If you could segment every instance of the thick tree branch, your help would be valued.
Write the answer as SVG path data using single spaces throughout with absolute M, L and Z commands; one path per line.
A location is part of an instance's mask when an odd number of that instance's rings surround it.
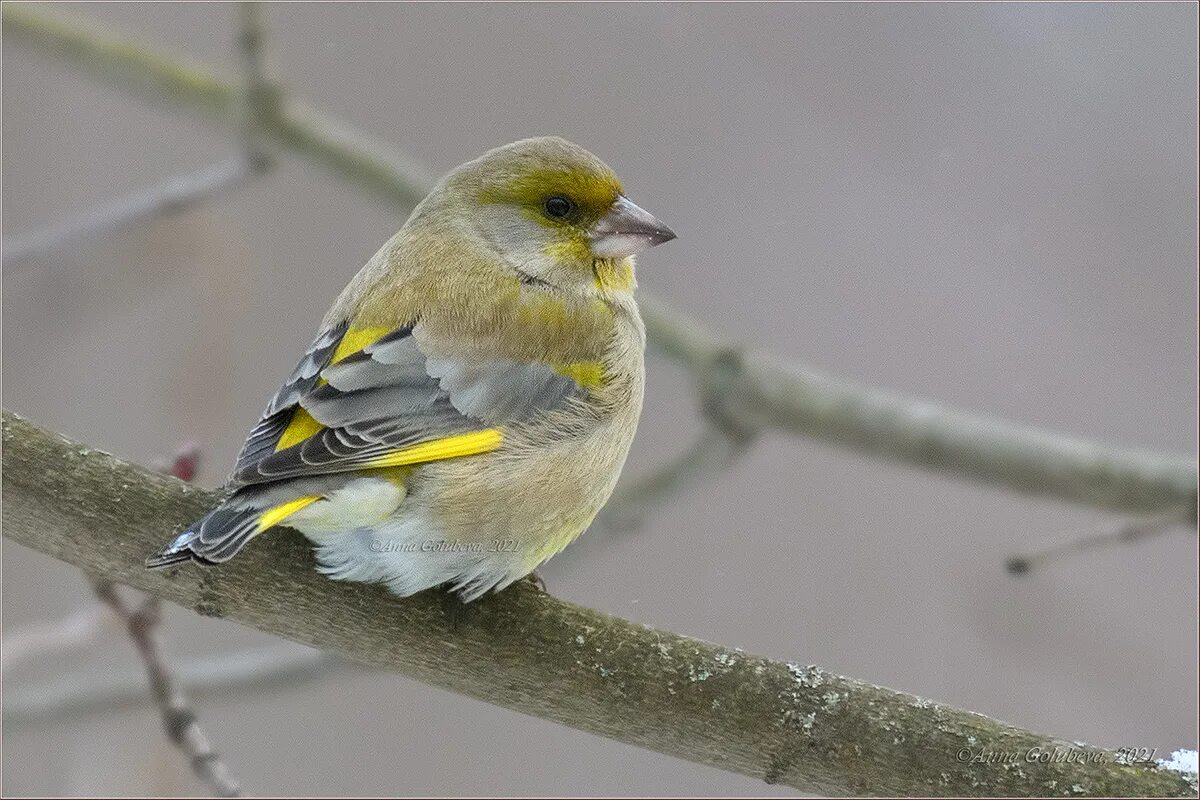
M 432 592 L 401 601 L 379 587 L 332 582 L 315 573 L 310 550 L 297 537 L 283 534 L 256 541 L 239 559 L 220 568 L 146 572 L 141 562 L 172 529 L 201 515 L 217 497 L 46 432 L 6 411 L 3 423 L 3 535 L 73 565 L 96 577 L 124 583 L 210 616 L 223 617 L 482 700 L 685 759 L 822 794 L 1052 795 L 1193 796 L 1196 790 L 1182 774 L 1155 766 L 1119 764 L 1114 753 L 1044 737 L 978 715 L 807 667 L 784 663 L 640 625 L 557 600 L 522 583 L 468 607 L 465 617 Z M 1089 763 L 1039 762 L 1035 753 L 1058 751 L 1088 754 Z M 1013 764 L 973 763 L 964 753 L 1013 753 Z
M 733 422 L 741 430 L 775 429 L 814 437 L 870 453 L 1016 489 L 1119 510 L 1146 512 L 1189 506 L 1195 523 L 1197 461 L 1186 457 L 1127 450 L 959 411 L 822 374 L 766 354 L 740 350 L 658 301 L 642 296 L 651 345 L 688 367 L 705 395 L 707 416 L 718 424 Z M 270 97 L 270 113 L 241 114 L 238 87 L 205 68 L 101 28 L 96 23 L 13 3 L 3 4 L 4 34 L 32 44 L 116 85 L 240 128 L 252 127 L 257 140 L 294 152 L 384 199 L 405 207 L 415 204 L 432 185 L 429 176 L 387 148 L 350 131 L 335 120 L 280 95 L 273 83 L 252 84 L 251 97 Z M 256 61 L 254 42 L 242 47 L 251 75 L 261 75 L 261 60 Z

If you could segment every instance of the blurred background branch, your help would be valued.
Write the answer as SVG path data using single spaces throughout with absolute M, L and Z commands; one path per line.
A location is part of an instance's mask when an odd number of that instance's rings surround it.
M 248 160 L 261 170 L 271 165 L 267 145 L 261 132 L 278 119 L 282 88 L 271 72 L 268 60 L 265 26 L 261 6 L 253 2 L 240 2 L 238 6 L 239 27 L 236 47 L 240 56 L 243 82 L 242 93 L 242 125 Z
M 122 230 L 151 218 L 179 213 L 238 186 L 254 176 L 255 170 L 245 158 L 236 157 L 209 166 L 188 174 L 172 177 L 152 187 L 97 207 L 78 217 L 37 230 L 5 237 L 3 244 L 3 263 L 7 266 L 46 252 L 51 252 L 80 240 Z
M 1033 552 L 1011 556 L 1006 565 L 1009 572 L 1015 575 L 1024 575 L 1081 552 L 1121 544 L 1131 544 L 1167 532 L 1184 524 L 1195 512 L 1194 507 L 1182 507 L 1172 511 L 1123 522 L 1107 530 L 1089 533 Z
M 795 664 L 779 662 L 626 621 L 560 601 L 521 583 L 468 607 L 468 614 L 449 614 L 442 599 L 427 594 L 400 601 L 382 587 L 332 582 L 314 572 L 309 550 L 289 536 L 271 539 L 220 570 L 145 571 L 141 563 L 165 530 L 198 516 L 215 497 L 44 431 L 5 410 L 3 420 L 3 535 L 108 581 L 118 581 L 208 615 L 227 618 L 463 694 L 650 749 L 806 791 L 827 794 L 893 793 L 980 796 L 1195 796 L 1189 777 L 1154 763 L 1126 763 L 1115 753 L 1045 737 L 971 713 Z M 1069 749 L 1094 755 L 1084 763 L 1031 761 L 1014 770 L 957 758 L 956 753 L 981 746 L 1014 751 Z
M 351 665 L 333 655 L 287 642 L 179 661 L 173 670 L 180 687 L 193 698 L 227 697 L 240 693 L 257 693 L 279 691 L 322 678 Z M 130 671 L 97 673 L 94 669 L 75 673 L 50 681 L 28 685 L 10 684 L 3 694 L 3 724 L 6 729 L 48 725 L 89 715 L 144 706 L 146 699 L 146 678 L 144 674 Z M 101 606 L 91 606 L 85 610 L 106 613 Z
M 260 131 L 277 116 L 280 88 L 269 74 L 261 8 L 256 3 L 241 3 L 239 7 L 239 29 L 237 44 L 243 75 L 240 115 L 245 143 L 245 154 L 212 165 L 192 173 L 169 178 L 154 186 L 91 210 L 77 218 L 27 233 L 5 238 L 2 251 L 4 264 L 24 261 L 39 253 L 50 252 L 82 239 L 118 231 L 157 217 L 176 214 L 235 188 L 269 169 L 272 165 Z
M 1157 512 L 1187 507 L 1186 522 L 1196 523 L 1197 464 L 1195 458 L 1127 449 L 960 411 L 825 374 L 726 341 L 669 306 L 643 293 L 641 302 L 651 348 L 680 363 L 695 379 L 707 422 L 725 430 L 735 429 L 746 435 L 769 430 L 808 436 L 864 452 L 1022 491 L 1125 512 Z M 242 10 L 252 32 L 242 43 L 243 62 L 260 80 L 251 82 L 250 97 L 269 98 L 265 113 L 247 115 L 241 108 L 239 87 L 205 67 L 156 50 L 136 40 L 62 14 L 8 2 L 3 7 L 4 35 L 33 45 L 115 85 L 254 133 L 263 145 L 292 152 L 398 206 L 411 208 L 433 184 L 427 173 L 402 156 L 289 97 L 263 74 L 261 22 L 252 8 Z M 691 460 L 687 454 L 673 465 L 651 476 L 645 486 L 623 487 L 616 500 L 638 498 L 644 514 L 647 498 L 660 499 L 690 484 Z
M 710 424 L 701 424 L 692 445 L 676 458 L 651 473 L 634 480 L 622 480 L 597 518 L 598 523 L 613 531 L 634 531 L 640 528 L 653 511 L 662 507 L 670 497 L 683 493 L 693 485 L 698 485 L 716 473 L 726 470 L 741 458 L 754 441 L 754 435 L 737 434 Z
M 3 636 L 3 646 L 0 650 L 0 672 L 7 673 L 25 663 L 59 655 L 85 646 L 95 641 L 105 633 L 109 616 L 102 607 L 90 605 L 79 609 L 64 618 L 44 621 L 23 627 L 5 629 Z M 8 706 L 6 701 L 4 708 L 6 715 Z M 7 689 L 3 696 L 9 696 Z
M 156 596 L 149 596 L 136 606 L 127 603 L 114 583 L 105 578 L 95 582 L 93 587 L 97 597 L 123 622 L 143 662 L 152 697 L 159 710 L 167 737 L 186 756 L 193 771 L 215 797 L 241 797 L 240 786 L 221 757 L 213 748 L 197 717 L 172 670 L 168 667 L 161 651 L 158 634 L 161 618 L 161 601 Z

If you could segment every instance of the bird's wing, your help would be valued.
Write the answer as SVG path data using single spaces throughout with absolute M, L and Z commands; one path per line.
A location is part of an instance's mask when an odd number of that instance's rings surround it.
M 417 325 L 397 328 L 350 328 L 343 324 L 323 331 L 269 405 L 241 451 L 230 480 L 232 488 L 296 477 L 414 464 L 491 451 L 501 446 L 501 424 L 527 420 L 571 401 L 600 380 L 601 366 L 595 362 L 555 365 L 451 353 Z

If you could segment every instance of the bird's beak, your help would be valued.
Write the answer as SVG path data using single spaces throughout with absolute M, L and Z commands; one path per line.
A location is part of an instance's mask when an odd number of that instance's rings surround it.
M 588 231 L 591 250 L 594 256 L 601 258 L 621 258 L 634 255 L 649 248 L 676 238 L 676 234 L 663 223 L 621 194 L 606 213 Z

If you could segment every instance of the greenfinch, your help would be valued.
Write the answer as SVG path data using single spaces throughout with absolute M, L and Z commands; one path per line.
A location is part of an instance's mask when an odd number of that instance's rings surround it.
M 559 137 L 538 137 L 497 148 L 447 174 L 346 287 L 325 316 L 313 342 L 250 432 L 227 483 L 229 498 L 146 561 L 152 569 L 190 560 L 208 565 L 226 563 L 258 536 L 281 526 L 297 529 L 314 543 L 320 571 L 334 579 L 383 583 L 401 597 L 443 584 L 468 602 L 526 576 L 584 532 L 609 497 L 631 446 L 643 402 L 645 331 L 635 299 L 635 254 L 676 237 L 663 223 L 628 199 L 615 173 L 593 154 Z

